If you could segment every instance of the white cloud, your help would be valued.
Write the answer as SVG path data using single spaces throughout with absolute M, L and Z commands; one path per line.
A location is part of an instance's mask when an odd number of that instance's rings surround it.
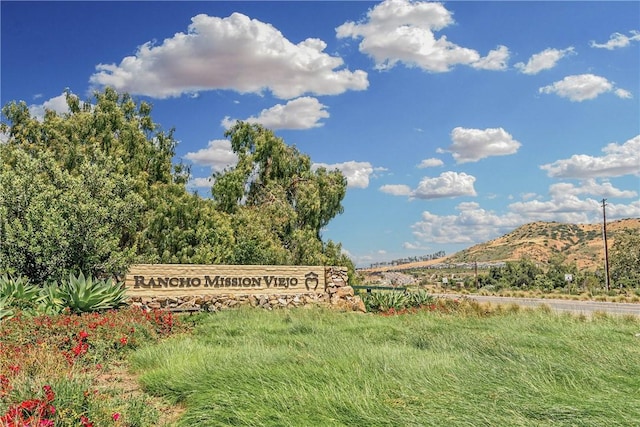
M 364 162 L 348 161 L 348 162 L 332 164 L 320 163 L 314 163 L 312 167 L 314 170 L 322 167 L 328 170 L 333 170 L 337 169 L 341 171 L 347 179 L 348 183 L 348 187 L 355 188 L 367 188 L 369 184 L 369 180 L 375 170 L 369 162 Z
M 64 93 L 60 95 L 49 99 L 45 101 L 41 104 L 35 104 L 29 105 L 28 109 L 31 116 L 35 118 L 39 121 L 44 121 L 45 110 L 50 110 L 54 111 L 59 114 L 64 114 L 70 112 L 66 99 L 66 95 Z
M 554 93 L 559 96 L 564 97 L 576 102 L 593 99 L 604 93 L 611 92 L 614 88 L 614 84 L 603 77 L 590 74 L 577 75 L 567 76 L 562 80 L 546 86 L 539 88 L 539 93 L 544 93 L 549 94 Z M 631 98 L 631 93 L 623 89 L 617 89 L 614 93 L 621 98 Z
M 606 49 L 611 50 L 628 46 L 632 41 L 640 41 L 640 31 L 630 30 L 631 37 L 617 32 L 612 34 L 611 35 L 609 40 L 605 43 L 596 43 L 595 41 L 591 41 L 590 46 L 594 48 L 602 48 Z
M 532 192 L 527 192 L 529 193 L 525 193 L 521 194 L 522 201 L 523 200 L 530 200 L 536 198 L 538 195 L 536 193 Z
M 486 157 L 510 155 L 516 153 L 522 144 L 516 140 L 507 132 L 503 128 L 471 129 L 456 127 L 451 133 L 453 143 L 446 151 L 451 152 L 457 163 L 475 162 Z
M 599 157 L 595 157 L 583 154 L 579 155 L 574 155 L 568 159 L 558 160 L 552 163 L 540 166 L 540 168 L 547 171 L 548 176 L 552 177 L 573 178 L 586 179 L 600 177 L 612 177 L 628 175 L 640 175 L 640 134 L 622 144 L 612 143 L 603 148 L 604 156 Z
M 563 195 L 574 195 L 587 194 L 605 198 L 632 198 L 637 197 L 638 193 L 634 191 L 626 190 L 621 190 L 615 187 L 609 182 L 598 183 L 595 179 L 588 179 L 577 186 L 571 183 L 558 183 L 550 186 L 549 191 L 552 197 L 557 197 Z
M 210 166 L 213 172 L 221 172 L 227 167 L 235 165 L 238 159 L 231 147 L 231 142 L 228 140 L 213 140 L 208 143 L 207 148 L 201 149 L 195 152 L 190 152 L 185 155 L 185 158 L 198 165 Z
M 411 189 L 409 186 L 401 184 L 395 185 L 394 183 L 389 185 L 384 185 L 380 187 L 380 191 L 389 194 L 396 196 L 409 196 L 411 193 Z
M 279 104 L 267 109 L 262 110 L 258 117 L 251 117 L 242 120 L 247 122 L 260 124 L 267 128 L 274 130 L 283 129 L 308 129 L 322 126 L 321 119 L 328 118 L 329 114 L 326 110 L 327 107 L 319 102 L 316 98 L 310 97 L 302 97 L 287 102 L 285 105 Z M 231 127 L 235 124 L 236 120 L 225 116 L 221 123 L 227 129 Z
M 444 163 L 442 160 L 435 158 L 428 158 L 430 159 L 425 159 L 421 161 L 421 162 L 417 167 L 422 169 L 423 168 L 438 167 L 444 165 Z
M 565 49 L 557 49 L 549 48 L 539 53 L 532 55 L 526 64 L 522 62 L 514 64 L 515 68 L 519 69 L 521 73 L 532 75 L 539 73 L 541 71 L 553 68 L 559 60 L 568 55 L 576 53 L 573 47 L 570 47 Z
M 624 99 L 629 99 L 633 98 L 633 95 L 628 91 L 624 89 L 619 88 L 614 91 L 614 92 L 617 97 Z
M 446 72 L 459 63 L 487 69 L 502 69 L 508 56 L 508 49 L 502 46 L 491 52 L 483 59 L 476 50 L 459 46 L 447 40 L 446 35 L 436 39 L 434 32 L 453 24 L 452 14 L 441 3 L 400 0 L 386 0 L 369 10 L 366 19 L 358 23 L 348 21 L 336 28 L 337 38 L 347 38 L 362 39 L 359 45 L 360 52 L 369 55 L 375 62 L 376 68 L 382 70 L 391 69 L 399 62 L 409 67 L 416 66 L 430 72 Z
M 450 198 L 464 196 L 477 196 L 474 187 L 475 177 L 464 173 L 459 173 L 451 171 L 447 171 L 442 173 L 439 177 L 434 178 L 426 177 L 423 178 L 416 189 L 411 192 L 410 197 L 420 199 Z
M 432 248 L 428 246 L 423 245 L 418 242 L 404 242 L 402 246 L 405 249 L 412 250 L 427 251 L 432 250 Z
M 509 51 L 507 47 L 500 45 L 497 49 L 490 51 L 486 57 L 482 58 L 475 62 L 470 65 L 475 68 L 479 69 L 492 70 L 503 70 L 507 69 L 507 64 L 510 56 Z
M 477 203 L 466 203 L 458 206 L 459 214 L 439 216 L 427 211 L 423 212 L 421 220 L 412 225 L 413 234 L 419 241 L 438 244 L 461 243 L 473 244 L 489 240 L 507 232 L 518 226 L 523 224 L 522 219 L 513 214 L 498 215 L 493 212 L 484 210 Z
M 467 202 L 457 205 L 458 214 L 441 216 L 427 211 L 423 212 L 420 220 L 411 226 L 417 242 L 410 245 L 461 243 L 470 245 L 488 241 L 506 233 L 523 224 L 534 221 L 553 221 L 569 223 L 596 223 L 601 222 L 601 201 L 593 199 L 580 199 L 575 194 L 561 192 L 559 187 L 551 187 L 551 199 L 547 201 L 535 200 L 513 203 L 509 207 L 509 213 L 499 214 L 481 208 L 479 204 L 474 202 Z M 628 204 L 607 203 L 607 218 L 612 220 L 640 216 L 640 200 L 636 200 Z M 577 187 L 571 187 L 574 191 Z
M 118 64 L 99 64 L 90 79 L 91 84 L 102 86 L 112 86 L 118 90 L 159 98 L 163 98 L 205 90 L 224 89 L 234 90 L 243 93 L 261 93 L 268 89 L 277 97 L 284 99 L 296 98 L 306 93 L 321 95 L 334 95 L 350 90 L 365 90 L 368 86 L 367 73 L 361 70 L 353 72 L 343 68 L 343 59 L 325 54 L 326 43 L 319 39 L 309 38 L 297 44 L 291 43 L 281 32 L 271 25 L 238 13 L 234 13 L 226 19 L 200 14 L 192 18 L 187 33 L 178 33 L 155 47 L 150 41 L 139 47 L 135 55 L 126 57 Z
M 198 178 L 194 178 L 189 181 L 188 186 L 188 187 L 193 188 L 211 188 L 213 184 L 213 180 L 209 177 L 210 178 L 205 178 L 202 177 Z

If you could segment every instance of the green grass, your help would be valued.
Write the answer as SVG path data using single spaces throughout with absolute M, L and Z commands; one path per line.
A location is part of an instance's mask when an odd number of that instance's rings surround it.
M 542 311 L 505 312 L 488 317 L 448 315 L 427 312 L 393 317 L 333 312 L 319 309 L 300 309 L 292 311 L 231 310 L 204 318 L 191 336 L 175 338 L 137 351 L 131 361 L 146 391 L 187 407 L 179 426 L 249 425 L 254 426 L 356 426 L 596 426 L 637 425 L 640 418 L 640 338 L 634 337 L 640 330 L 639 319 L 598 316 L 593 318 L 562 316 Z

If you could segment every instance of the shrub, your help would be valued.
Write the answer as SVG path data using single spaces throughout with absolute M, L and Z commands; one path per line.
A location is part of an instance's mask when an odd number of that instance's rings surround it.
M 435 298 L 424 289 L 419 289 L 416 291 L 408 292 L 407 294 L 408 298 L 408 302 L 410 306 L 414 307 L 418 307 L 429 306 L 435 302 Z
M 20 277 L 13 277 L 6 275 L 0 276 L 0 298 L 13 307 L 23 310 L 28 310 L 36 307 L 40 300 L 40 289 L 38 286 L 31 284 L 27 278 L 19 276 Z
M 391 309 L 400 310 L 408 306 L 409 299 L 405 293 L 394 291 L 387 292 L 381 291 L 375 291 L 363 295 L 363 301 L 368 311 L 378 312 L 379 311 L 384 312 Z
M 55 288 L 48 290 L 55 300 L 59 299 L 63 307 L 67 307 L 73 312 L 79 313 L 106 310 L 116 308 L 123 304 L 126 297 L 124 285 L 120 283 L 114 283 L 112 279 L 104 280 L 100 280 L 89 277 L 86 278 L 82 272 L 77 276 L 70 274 L 68 280 L 62 281 L 59 287 L 55 284 L 49 285 Z

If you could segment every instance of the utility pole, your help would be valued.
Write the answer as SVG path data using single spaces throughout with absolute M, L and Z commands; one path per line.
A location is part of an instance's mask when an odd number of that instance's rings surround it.
M 606 199 L 602 198 L 603 221 L 603 237 L 604 243 L 605 265 L 606 288 L 609 292 L 610 288 L 609 263 L 608 256 L 607 233 L 606 226 Z
M 474 267 L 475 275 L 474 273 L 475 281 L 475 287 L 477 290 L 478 286 L 478 265 L 477 258 L 474 263 Z

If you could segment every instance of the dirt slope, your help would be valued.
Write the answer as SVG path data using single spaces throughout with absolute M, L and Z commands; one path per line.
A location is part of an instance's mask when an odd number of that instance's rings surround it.
M 602 265 L 604 257 L 604 250 L 602 224 L 572 224 L 553 222 L 533 222 L 519 227 L 513 231 L 500 237 L 437 260 L 383 267 L 368 271 L 385 271 L 427 267 L 435 264 L 442 263 L 495 262 L 511 261 L 526 257 L 541 263 L 546 263 L 554 257 L 561 257 L 565 263 L 574 263 L 580 268 L 593 270 Z M 608 246 L 610 250 L 615 240 L 616 232 L 623 229 L 632 229 L 640 233 L 640 218 L 633 218 L 608 222 L 607 227 Z

